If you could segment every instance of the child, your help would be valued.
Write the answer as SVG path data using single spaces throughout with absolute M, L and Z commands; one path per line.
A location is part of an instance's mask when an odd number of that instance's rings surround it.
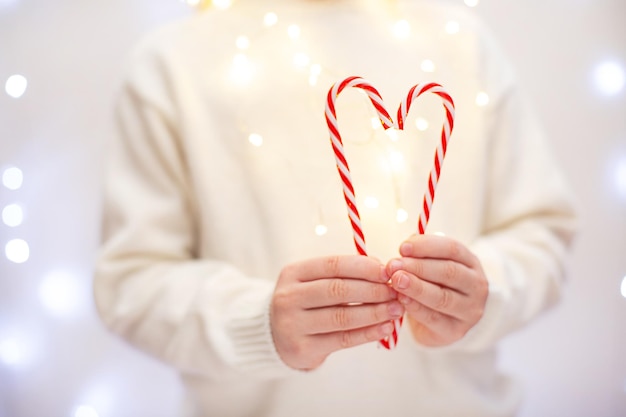
M 548 150 L 542 132 L 519 91 L 510 67 L 478 23 L 461 11 L 418 1 L 352 0 L 237 0 L 227 10 L 212 10 L 160 30 L 136 48 L 118 106 L 120 137 L 111 143 L 106 183 L 104 241 L 96 272 L 95 296 L 102 319 L 115 333 L 180 371 L 197 416 L 512 416 L 521 397 L 513 381 L 497 371 L 495 346 L 502 337 L 530 321 L 558 299 L 566 252 L 573 235 L 575 220 L 571 197 Z M 366 97 L 353 88 L 337 98 L 337 118 L 344 140 L 370 256 L 357 256 L 323 112 L 329 87 L 349 75 L 363 76 L 379 90 L 392 114 L 411 86 L 428 80 L 442 84 L 456 102 L 456 117 L 426 235 L 416 235 L 417 217 L 444 114 L 439 97 L 426 94 L 413 103 L 405 129 L 393 138 L 372 125 L 373 109 Z M 377 341 L 390 335 L 399 317 L 405 317 L 395 349 L 381 349 Z

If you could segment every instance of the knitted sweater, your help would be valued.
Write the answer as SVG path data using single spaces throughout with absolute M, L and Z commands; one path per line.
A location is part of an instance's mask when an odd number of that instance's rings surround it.
M 134 345 L 179 370 L 198 416 L 362 416 L 510 416 L 521 401 L 518 385 L 497 369 L 496 343 L 505 335 L 529 322 L 558 299 L 567 250 L 575 225 L 572 198 L 551 155 L 540 128 L 516 84 L 513 72 L 488 34 L 464 11 L 413 1 L 393 3 L 380 0 L 238 0 L 228 10 L 211 10 L 168 26 L 147 37 L 133 51 L 118 105 L 119 136 L 110 141 L 105 196 L 103 245 L 97 264 L 94 286 L 98 309 L 106 326 Z M 405 326 L 400 332 L 397 348 L 387 352 L 374 343 L 333 353 L 317 371 L 297 372 L 283 364 L 273 345 L 268 308 L 276 279 L 284 264 L 316 256 L 356 253 L 324 115 L 326 93 L 333 83 L 351 75 L 363 76 L 379 90 L 392 114 L 411 86 L 428 81 L 441 83 L 456 101 L 456 119 L 426 233 L 441 232 L 462 242 L 478 256 L 489 280 L 489 295 L 483 319 L 460 341 L 442 348 L 427 348 L 416 343 Z M 369 255 L 384 261 L 398 256 L 398 245 L 415 231 L 444 116 L 440 97 L 424 94 L 411 108 L 405 129 L 393 138 L 371 124 L 376 114 L 366 96 L 353 89 L 341 93 L 337 101 L 337 117 L 352 175 Z

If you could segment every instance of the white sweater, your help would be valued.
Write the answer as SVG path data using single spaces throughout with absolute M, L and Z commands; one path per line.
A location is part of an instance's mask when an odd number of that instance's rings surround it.
M 495 345 L 503 336 L 527 323 L 557 300 L 564 271 L 564 260 L 574 227 L 572 199 L 551 156 L 542 133 L 517 88 L 512 71 L 485 32 L 465 13 L 413 1 L 384 8 L 382 0 L 239 0 L 227 11 L 213 10 L 169 26 L 144 40 L 134 51 L 119 103 L 120 136 L 110 142 L 109 167 L 106 179 L 104 241 L 96 272 L 95 295 L 100 315 L 109 328 L 134 345 L 179 370 L 201 416 L 319 416 L 512 416 L 520 400 L 520 389 L 496 369 Z M 306 373 L 289 370 L 276 354 L 269 326 L 268 307 L 276 278 L 285 263 L 323 255 L 356 253 L 324 116 L 325 96 L 332 83 L 350 75 L 361 75 L 377 87 L 393 113 L 412 85 L 430 80 L 442 84 L 455 99 L 457 115 L 427 232 L 442 232 L 468 245 L 481 261 L 491 287 L 484 317 L 460 342 L 439 349 L 420 347 L 404 326 L 396 349 L 388 351 L 371 344 L 332 354 L 319 369 Z M 398 255 L 398 245 L 417 229 L 417 220 L 444 114 L 440 98 L 427 94 L 412 106 L 406 130 L 395 142 L 370 122 L 375 113 L 365 96 L 352 89 L 339 95 L 337 114 L 351 168 L 369 254 L 385 261 Z M 397 39 L 391 29 L 401 17 L 411 26 L 407 39 Z M 275 11 L 278 23 L 266 27 L 263 22 L 266 12 Z M 248 36 L 249 48 L 238 51 L 235 40 L 241 35 Z M 292 22 L 300 26 L 299 38 L 286 35 Z M 320 64 L 320 74 L 310 82 L 310 64 Z M 450 20 L 459 23 L 456 35 L 445 31 Z M 406 222 L 396 220 L 399 207 L 410 214 Z M 426 131 L 416 129 L 417 117 L 429 122 Z M 250 134 L 261 135 L 261 147 L 250 143 Z M 325 225 L 326 234 L 316 235 L 316 225 Z M 481 91 L 489 103 L 475 101 Z

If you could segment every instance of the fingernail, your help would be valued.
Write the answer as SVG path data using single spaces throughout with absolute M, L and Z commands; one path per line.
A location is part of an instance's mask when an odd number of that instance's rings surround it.
M 399 304 L 394 302 L 389 305 L 389 311 L 391 315 L 395 318 L 400 317 L 403 313 L 403 307 Z
M 400 246 L 400 254 L 403 256 L 408 256 L 410 255 L 412 250 L 412 246 L 410 243 L 406 242 Z
M 389 262 L 389 267 L 392 273 L 400 269 L 402 269 L 403 264 L 401 260 L 397 259 L 394 259 Z
M 381 282 L 388 282 L 390 278 L 389 274 L 388 274 L 384 265 L 381 265 L 380 270 L 381 268 L 380 274 L 380 278 Z
M 399 289 L 407 289 L 409 286 L 409 278 L 404 274 L 399 274 L 398 278 L 396 280 L 396 287 Z

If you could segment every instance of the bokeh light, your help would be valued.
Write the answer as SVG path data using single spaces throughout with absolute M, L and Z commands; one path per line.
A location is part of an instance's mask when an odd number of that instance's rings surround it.
M 242 35 L 236 38 L 236 47 L 239 49 L 244 50 L 249 48 L 250 46 L 250 41 L 248 37 Z
M 617 163 L 615 167 L 614 176 L 615 185 L 617 189 L 617 193 L 623 198 L 626 199 L 626 156 L 623 156 Z
M 322 224 L 318 224 L 315 228 L 315 231 L 316 235 L 321 236 L 327 234 L 328 230 L 327 226 L 326 226 Z
M 14 366 L 18 365 L 23 361 L 24 357 L 24 351 L 22 347 L 19 342 L 15 339 L 6 339 L 0 341 L 0 361 L 8 366 Z
M 404 209 L 402 208 L 398 208 L 396 214 L 396 219 L 398 223 L 402 223 L 406 222 L 409 216 L 408 212 Z
M 251 144 L 257 147 L 260 147 L 263 143 L 263 137 L 260 135 L 255 133 L 251 133 L 253 134 L 250 134 L 248 139 Z
M 409 37 L 411 32 L 411 28 L 409 23 L 405 20 L 399 20 L 394 24 L 393 31 L 394 35 L 399 39 L 405 39 Z
M 424 72 L 431 73 L 435 71 L 436 67 L 433 61 L 428 59 L 422 61 L 420 66 L 422 71 Z
M 301 30 L 300 26 L 296 24 L 291 24 L 287 29 L 287 33 L 289 38 L 293 40 L 298 40 L 301 34 Z
M 2 178 L 3 185 L 7 188 L 11 190 L 17 190 L 22 186 L 23 182 L 23 173 L 19 168 L 15 167 L 10 167 L 5 169 L 3 173 Z
M 375 197 L 371 196 L 369 196 L 364 199 L 364 203 L 365 207 L 372 209 L 374 209 L 378 208 L 380 204 L 379 200 Z
M 27 242 L 22 239 L 13 239 L 6 243 L 5 248 L 5 254 L 8 260 L 20 264 L 25 262 L 29 259 L 30 253 L 29 246 Z
M 425 119 L 420 117 L 421 118 L 417 118 L 415 124 L 416 124 L 416 128 L 420 131 L 425 131 L 427 130 L 429 126 L 429 122 Z
M 73 417 L 99 417 L 99 415 L 96 410 L 92 407 L 87 405 L 81 405 L 76 408 L 76 409 Z
M 449 34 L 453 35 L 459 33 L 460 29 L 460 24 L 456 21 L 448 21 L 445 26 L 445 31 Z
M 479 92 L 476 97 L 476 104 L 481 107 L 482 107 L 486 106 L 489 102 L 489 97 L 487 93 L 483 92 Z
M 8 95 L 14 98 L 20 98 L 26 91 L 28 83 L 26 78 L 24 76 L 17 74 L 10 76 L 7 80 L 5 84 L 5 90 Z
M 220 9 L 226 9 L 230 7 L 232 3 L 231 0 L 212 0 L 212 3 L 215 8 Z
M 22 224 L 23 218 L 23 211 L 20 205 L 16 204 L 11 204 L 7 206 L 2 210 L 2 217 L 4 224 L 10 227 L 16 227 Z
M 616 62 L 610 61 L 605 61 L 596 66 L 593 77 L 596 88 L 603 94 L 609 96 L 615 95 L 619 93 L 623 90 L 625 83 L 625 79 L 624 68 Z
M 39 300 L 47 311 L 53 316 L 62 317 L 66 317 L 78 313 L 84 303 L 85 305 L 86 294 L 82 294 L 80 290 L 78 277 L 68 271 L 61 270 L 57 270 L 48 273 L 42 280 L 39 286 L 38 291 Z
M 278 17 L 275 13 L 271 12 L 269 12 L 265 14 L 264 19 L 264 25 L 268 27 L 273 26 L 278 22 Z
M 255 73 L 255 69 L 253 64 L 249 61 L 248 57 L 244 54 L 241 53 L 236 55 L 233 59 L 233 63 L 231 71 L 231 78 L 233 82 L 240 86 L 244 86 L 249 84 L 253 78 Z
M 37 333 L 34 332 L 28 333 L 23 325 L 21 328 L 15 328 L 11 330 L 3 329 L 0 333 L 0 369 L 3 365 L 7 368 L 14 369 L 24 369 L 29 367 L 35 363 L 37 356 L 39 352 L 37 348 L 40 344 L 37 339 Z

